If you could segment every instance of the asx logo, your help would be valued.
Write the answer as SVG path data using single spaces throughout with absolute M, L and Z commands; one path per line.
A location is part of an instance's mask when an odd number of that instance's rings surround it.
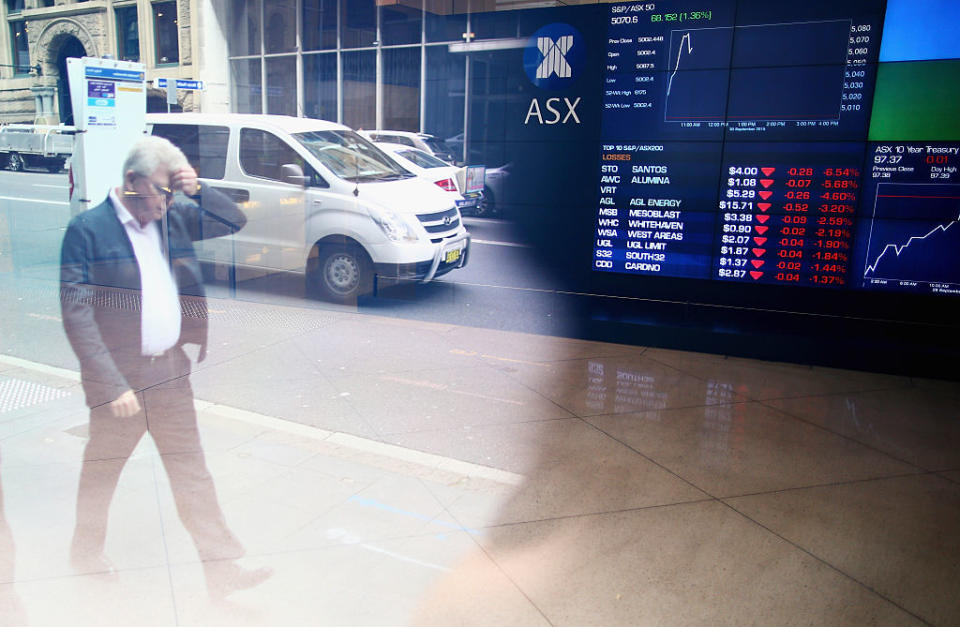
M 549 37 L 538 37 L 537 47 L 543 56 L 543 60 L 537 68 L 536 75 L 537 80 L 550 78 L 554 74 L 561 78 L 572 78 L 572 69 L 565 56 L 572 46 L 574 39 L 573 35 L 565 35 L 554 41 Z
M 573 84 L 583 67 L 585 60 L 585 42 L 580 32 L 570 25 L 562 23 L 553 23 L 539 29 L 530 39 L 523 56 L 524 68 L 532 84 L 541 89 L 554 90 L 566 88 Z M 542 104 L 538 97 L 531 100 L 524 122 L 525 126 L 532 121 L 549 125 L 572 122 L 578 124 L 581 122 L 575 110 L 580 101 L 579 97 L 573 99 L 554 97 L 545 99 Z M 567 108 L 565 112 L 557 108 L 561 104 Z

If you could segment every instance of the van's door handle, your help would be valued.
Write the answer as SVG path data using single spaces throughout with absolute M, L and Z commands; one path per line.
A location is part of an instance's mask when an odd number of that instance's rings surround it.
M 313 202 L 313 206 L 316 208 L 318 208 L 322 206 L 322 200 L 318 199 L 314 199 Z
M 245 202 L 249 201 L 250 197 L 249 191 L 245 189 L 221 187 L 213 187 L 213 188 L 231 198 L 235 202 Z

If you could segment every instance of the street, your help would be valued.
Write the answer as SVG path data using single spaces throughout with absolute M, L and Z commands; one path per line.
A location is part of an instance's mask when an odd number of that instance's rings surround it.
M 557 295 L 549 273 L 537 260 L 514 224 L 503 220 L 467 217 L 463 220 L 473 239 L 467 266 L 449 273 L 428 284 L 414 284 L 378 290 L 376 296 L 362 299 L 358 306 L 361 312 L 410 319 L 562 336 L 566 332 L 564 311 L 570 298 Z M 59 268 L 59 250 L 63 232 L 70 218 L 67 175 L 34 171 L 18 172 L 0 171 L 0 267 L 18 278 L 57 282 Z M 345 307 L 306 298 L 301 273 L 271 275 L 242 281 L 233 287 L 225 280 L 213 280 L 209 286 L 210 296 L 299 307 L 341 310 Z

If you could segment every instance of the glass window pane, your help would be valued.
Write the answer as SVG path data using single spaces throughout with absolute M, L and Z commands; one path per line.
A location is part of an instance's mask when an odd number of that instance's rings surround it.
M 282 182 L 281 166 L 287 164 L 297 164 L 302 168 L 306 165 L 302 157 L 298 154 L 286 143 L 271 133 L 257 129 L 243 128 L 240 135 L 240 152 L 239 157 L 241 167 L 246 174 Z
M 398 151 L 397 154 L 414 164 L 425 169 L 429 169 L 445 167 L 449 167 L 449 164 L 434 156 L 417 149 Z
M 337 0 L 308 0 L 303 3 L 303 21 L 302 44 L 304 50 L 322 50 L 335 49 L 337 45 Z
M 465 80 L 465 54 L 450 53 L 446 46 L 433 46 L 427 48 L 426 95 L 425 93 L 426 109 L 424 127 L 426 132 L 446 141 L 450 149 L 458 159 L 462 159 L 463 151 Z
M 29 72 L 30 58 L 29 52 L 28 35 L 26 23 L 21 21 L 11 23 L 10 28 L 11 36 L 13 43 L 13 50 L 14 56 L 13 63 L 16 67 L 14 69 L 14 74 L 25 74 Z
M 140 58 L 139 30 L 137 12 L 137 6 L 128 6 L 116 10 L 117 41 L 118 43 L 118 58 L 122 60 L 138 62 Z
M 247 60 L 234 60 L 230 62 L 232 90 L 233 110 L 239 113 L 262 113 L 261 65 L 260 59 L 249 59 Z
M 383 125 L 385 129 L 413 131 L 419 131 L 420 84 L 421 64 L 420 47 L 414 48 L 384 49 L 382 53 L 383 89 L 382 99 L 383 105 Z
M 230 48 L 230 55 L 235 56 L 240 56 L 260 54 L 261 50 L 260 41 L 260 0 L 249 0 L 245 2 L 232 2 L 228 3 L 230 30 L 228 37 Z
M 220 126 L 206 126 L 190 124 L 155 124 L 151 134 L 163 137 L 169 140 L 181 149 L 200 177 L 210 179 L 222 179 L 224 175 L 229 134 L 229 128 Z
M 415 145 L 413 139 L 406 136 L 380 132 L 371 132 L 370 137 L 377 142 L 383 142 L 409 146 L 412 147 Z
M 264 33 L 265 49 L 267 53 L 295 52 L 296 40 L 296 11 L 295 0 L 272 0 L 265 4 L 265 29 Z
M 6 0 L 8 14 L 17 13 L 24 9 L 24 0 Z
M 294 137 L 299 143 L 336 175 L 347 180 L 358 181 L 362 179 L 375 180 L 388 176 L 399 174 L 406 178 L 406 171 L 377 147 L 353 131 L 332 130 L 295 133 Z
M 327 54 L 307 55 L 303 56 L 304 86 L 304 96 L 305 116 L 330 121 L 337 121 L 337 74 L 336 55 L 332 53 Z
M 472 54 L 471 59 L 471 98 L 470 107 L 468 161 L 498 167 L 510 159 L 506 151 L 512 143 L 506 133 L 508 111 L 519 110 L 529 99 L 525 94 L 520 78 L 513 69 L 522 66 L 522 50 L 502 50 Z
M 343 123 L 355 129 L 371 129 L 376 127 L 376 52 L 372 50 L 364 51 L 344 52 L 342 56 L 343 62 Z
M 267 113 L 296 116 L 297 95 L 296 88 L 296 57 L 266 58 L 267 92 Z
M 400 0 L 400 5 L 381 8 L 381 40 L 384 45 L 419 43 L 421 41 L 422 15 L 420 8 L 420 0 Z
M 508 10 L 473 14 L 471 18 L 471 27 L 477 39 L 508 38 L 514 38 L 520 36 L 519 18 L 526 12 Z
M 157 64 L 173 64 L 179 62 L 179 46 L 177 8 L 176 2 L 153 3 L 154 24 L 157 56 L 156 60 Z
M 342 47 L 347 48 L 372 46 L 376 38 L 376 10 L 374 0 L 341 0 L 341 14 L 343 22 L 342 39 Z
M 455 2 L 451 0 L 426 0 L 426 38 L 428 42 L 463 41 L 463 35 L 466 31 L 467 19 L 465 6 L 466 2 Z

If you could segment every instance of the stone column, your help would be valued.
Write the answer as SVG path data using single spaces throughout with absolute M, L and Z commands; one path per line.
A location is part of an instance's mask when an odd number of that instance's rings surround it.
M 40 124 L 51 124 L 55 125 L 59 123 L 59 119 L 54 110 L 54 103 L 58 89 L 54 86 L 39 85 L 30 88 L 34 95 L 35 103 L 35 123 Z

